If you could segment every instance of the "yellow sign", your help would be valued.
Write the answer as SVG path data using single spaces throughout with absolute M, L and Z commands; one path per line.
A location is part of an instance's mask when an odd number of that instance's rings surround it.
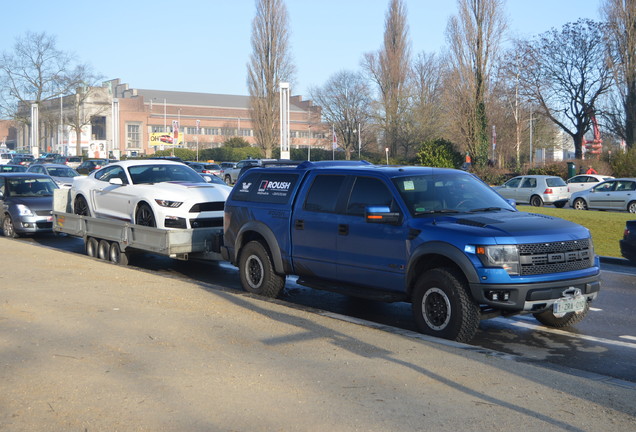
M 178 136 L 178 138 L 175 143 L 174 134 L 169 132 L 166 133 L 149 133 L 149 146 L 173 146 L 178 145 L 183 146 L 183 138 L 184 136 L 181 132 Z

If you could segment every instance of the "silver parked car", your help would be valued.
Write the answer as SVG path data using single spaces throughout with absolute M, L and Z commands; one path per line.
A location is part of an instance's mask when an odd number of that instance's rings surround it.
M 562 208 L 568 202 L 569 194 L 567 185 L 563 179 L 557 176 L 539 175 L 526 175 L 512 178 L 499 187 L 493 187 L 497 192 L 505 198 L 514 200 L 518 203 L 526 203 L 535 206 L 541 206 L 545 204 L 554 204 L 555 207 Z
M 595 209 L 628 211 L 631 213 L 636 213 L 636 178 L 620 178 L 605 181 L 595 186 L 590 189 L 578 192 L 572 194 L 569 201 L 570 206 L 579 210 Z
M 568 190 L 570 194 L 584 190 L 589 189 L 603 181 L 609 180 L 615 178 L 612 176 L 601 175 L 595 174 L 579 174 L 567 180 Z

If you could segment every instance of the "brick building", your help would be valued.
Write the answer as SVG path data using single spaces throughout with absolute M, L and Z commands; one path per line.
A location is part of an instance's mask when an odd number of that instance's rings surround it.
M 39 106 L 39 153 L 48 151 L 71 155 L 77 154 L 77 134 L 70 124 L 84 124 L 79 142 L 82 153 L 92 156 L 151 155 L 157 150 L 181 147 L 195 150 L 221 146 L 228 138 L 241 137 L 251 144 L 256 145 L 250 112 L 248 96 L 138 89 L 134 88 L 115 79 L 103 83 L 102 87 L 90 88 L 90 96 L 78 104 L 77 94 L 44 102 Z M 328 148 L 331 144 L 327 129 L 320 121 L 322 109 L 296 95 L 290 98 L 290 148 Z M 20 151 L 35 152 L 30 143 L 30 127 L 25 123 L 17 128 L 16 148 Z M 176 140 L 174 130 L 178 126 L 178 136 Z

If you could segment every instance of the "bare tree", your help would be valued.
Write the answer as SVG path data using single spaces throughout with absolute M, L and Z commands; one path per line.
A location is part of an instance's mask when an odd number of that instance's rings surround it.
M 488 95 L 491 70 L 498 54 L 500 42 L 506 28 L 502 0 L 458 0 L 459 15 L 450 18 L 446 31 L 450 49 L 450 59 L 452 70 L 450 77 L 453 85 L 451 103 L 459 105 L 456 119 L 463 134 L 464 144 L 468 152 L 472 154 L 475 163 L 482 164 L 488 160 L 488 122 L 486 110 L 486 100 Z
M 613 132 L 625 140 L 626 144 L 630 149 L 634 146 L 636 138 L 636 0 L 605 0 L 602 11 L 607 24 L 608 45 L 610 54 L 610 65 L 618 94 L 617 103 L 619 109 L 608 113 Z
M 351 153 L 358 147 L 358 143 L 368 142 L 358 135 L 362 130 L 366 131 L 371 115 L 369 108 L 372 102 L 371 92 L 362 74 L 342 71 L 332 76 L 323 87 L 311 90 L 311 97 L 322 109 L 322 116 L 325 123 L 333 126 L 339 138 L 339 145 L 345 151 L 346 159 L 351 159 Z
M 363 60 L 362 65 L 379 89 L 381 110 L 379 119 L 383 129 L 385 145 L 390 149 L 391 155 L 397 156 L 399 143 L 403 132 L 401 129 L 402 121 L 407 110 L 408 99 L 407 82 L 410 70 L 410 43 L 408 35 L 408 26 L 406 16 L 406 7 L 403 0 L 391 0 L 385 21 L 384 45 L 382 49 L 374 53 L 366 53 Z
M 520 61 L 524 66 L 520 71 L 520 80 L 522 93 L 539 106 L 543 114 L 573 138 L 576 158 L 582 158 L 582 143 L 585 133 L 590 129 L 591 117 L 597 109 L 599 98 L 608 91 L 611 85 L 611 73 L 606 63 L 606 55 L 603 37 L 605 32 L 603 25 L 594 21 L 582 19 L 574 23 L 568 23 L 559 30 L 554 29 L 540 35 L 532 41 L 517 42 L 517 51 L 520 55 Z
M 31 123 L 30 106 L 33 102 L 38 105 L 70 93 L 82 82 L 78 80 L 78 71 L 88 69 L 83 65 L 73 66 L 73 59 L 71 55 L 56 48 L 55 38 L 44 33 L 34 33 L 28 32 L 22 37 L 17 39 L 12 53 L 3 53 L 0 62 L 0 110 L 2 115 L 13 118 L 19 122 L 29 125 Z
M 256 0 L 256 15 L 252 23 L 252 34 L 251 38 L 252 52 L 248 66 L 248 75 L 247 79 L 254 130 L 257 143 L 264 151 L 266 157 L 271 157 L 273 149 L 279 138 L 279 83 L 291 81 L 294 71 L 289 50 L 289 38 L 287 10 L 283 0 Z
M 423 142 L 433 140 L 442 137 L 442 130 L 440 122 L 441 109 L 441 97 L 443 85 L 443 79 L 445 75 L 445 68 L 443 62 L 434 54 L 419 53 L 413 65 L 410 81 L 411 93 L 411 109 L 409 110 L 411 115 L 412 133 L 415 141 Z

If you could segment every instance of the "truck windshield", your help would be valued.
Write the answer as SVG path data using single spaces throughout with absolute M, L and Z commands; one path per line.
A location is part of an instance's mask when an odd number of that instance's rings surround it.
M 516 211 L 510 204 L 487 185 L 470 174 L 459 172 L 448 172 L 439 174 L 396 177 L 393 181 L 409 211 L 412 215 L 417 216 L 436 214 L 469 213 L 488 212 L 504 210 L 509 211 Z

